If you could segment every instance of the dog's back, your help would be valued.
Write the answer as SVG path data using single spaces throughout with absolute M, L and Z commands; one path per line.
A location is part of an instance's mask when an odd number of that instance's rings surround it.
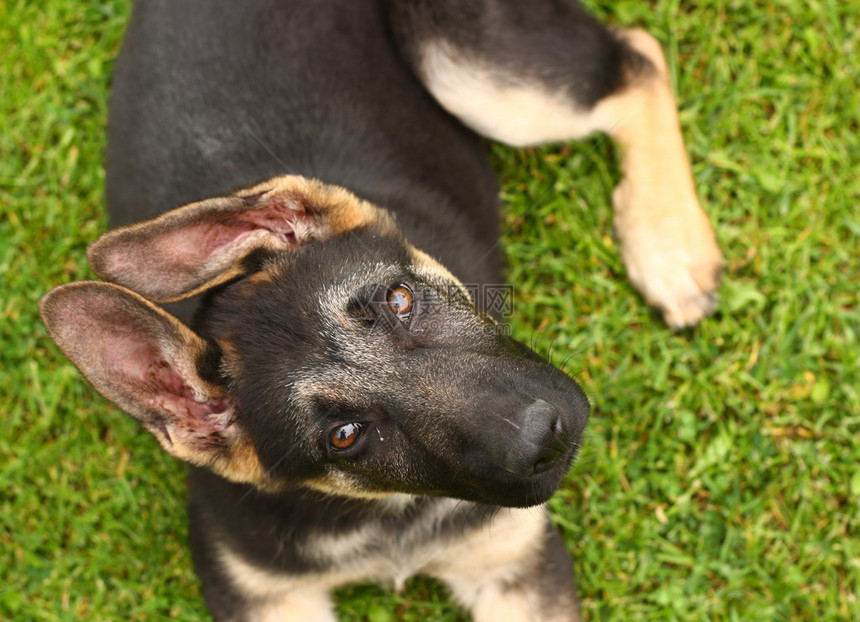
M 179 205 L 217 195 L 276 175 L 299 174 L 339 185 L 395 213 L 407 239 L 435 257 L 465 283 L 500 283 L 497 243 L 498 219 L 497 185 L 480 140 L 439 107 L 397 53 L 381 2 L 374 0 L 323 0 L 311 2 L 184 0 L 180 2 L 137 2 L 114 75 L 109 125 L 107 169 L 108 208 L 112 227 L 155 216 Z

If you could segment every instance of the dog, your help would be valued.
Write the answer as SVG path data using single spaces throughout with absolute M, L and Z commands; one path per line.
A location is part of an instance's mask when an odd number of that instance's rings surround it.
M 622 179 L 612 196 L 616 237 L 631 282 L 674 328 L 694 325 L 714 307 L 722 260 L 713 233 L 696 197 L 660 46 L 642 30 L 608 30 L 574 2 L 497 0 L 175 0 L 160 2 L 136 2 L 114 74 L 108 130 L 107 199 L 112 229 L 92 244 L 87 257 L 102 281 L 73 283 L 52 290 L 39 305 L 51 337 L 101 393 L 139 421 L 168 452 L 188 464 L 190 544 L 208 608 L 217 621 L 334 621 L 330 591 L 348 582 L 373 580 L 397 587 L 418 572 L 441 579 L 478 622 L 578 620 L 579 609 L 571 562 L 544 506 L 577 456 L 590 404 L 576 382 L 508 335 L 482 293 L 503 282 L 498 253 L 498 189 L 480 135 L 516 146 L 568 140 L 602 130 L 619 145 Z

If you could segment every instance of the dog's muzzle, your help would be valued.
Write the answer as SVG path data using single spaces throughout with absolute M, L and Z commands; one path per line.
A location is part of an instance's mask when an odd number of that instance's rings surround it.
M 518 439 L 503 455 L 501 465 L 505 470 L 517 476 L 527 477 L 548 471 L 560 460 L 568 460 L 573 448 L 565 437 L 566 430 L 559 410 L 548 402 L 539 399 L 525 408 L 519 420 L 521 431 Z

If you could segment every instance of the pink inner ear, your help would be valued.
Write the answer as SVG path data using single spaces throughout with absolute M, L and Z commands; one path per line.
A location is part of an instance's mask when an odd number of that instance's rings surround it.
M 304 231 L 308 230 L 311 224 L 311 219 L 305 206 L 297 200 L 292 201 L 288 204 L 283 200 L 271 199 L 263 209 L 247 211 L 240 214 L 241 219 L 250 223 L 260 229 L 268 230 L 287 244 L 293 244 L 297 242 Z
M 107 330 L 100 341 L 101 353 L 107 369 L 130 393 L 133 399 L 139 400 L 146 407 L 159 411 L 161 417 L 153 421 L 144 421 L 160 429 L 170 443 L 179 442 L 211 445 L 223 442 L 223 432 L 230 424 L 229 418 L 216 416 L 231 410 L 232 402 L 227 398 L 214 398 L 199 402 L 195 400 L 193 389 L 155 344 L 148 342 L 146 333 L 132 329 L 128 331 L 117 331 Z
M 154 240 L 155 246 L 152 250 L 157 256 L 170 257 L 171 261 L 191 267 L 201 266 L 236 247 L 255 232 L 268 232 L 286 246 L 293 245 L 305 238 L 312 229 L 306 210 L 301 205 L 270 201 L 264 208 L 229 214 L 213 214 L 196 223 L 165 232 Z
M 209 416 L 223 413 L 230 409 L 232 403 L 226 398 L 214 398 L 199 402 L 195 400 L 193 390 L 167 360 L 163 359 L 151 359 L 144 375 L 146 386 L 152 389 L 152 402 L 161 409 L 175 415 L 180 423 L 185 423 L 190 428 L 202 433 L 219 432 L 226 427 Z

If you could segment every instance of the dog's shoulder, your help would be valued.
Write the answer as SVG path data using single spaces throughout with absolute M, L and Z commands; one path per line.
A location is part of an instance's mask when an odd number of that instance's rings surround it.
M 502 508 L 446 498 L 417 497 L 400 494 L 369 500 L 341 498 L 300 489 L 273 495 L 242 492 L 243 486 L 223 482 L 195 469 L 191 512 L 203 541 L 197 543 L 195 556 L 212 567 L 197 570 L 219 575 L 245 600 L 258 600 L 293 591 L 326 590 L 351 582 L 374 581 L 400 589 L 409 577 L 424 573 L 453 583 L 457 578 L 496 569 L 515 577 L 525 571 L 522 565 L 550 527 L 544 507 L 521 509 Z

